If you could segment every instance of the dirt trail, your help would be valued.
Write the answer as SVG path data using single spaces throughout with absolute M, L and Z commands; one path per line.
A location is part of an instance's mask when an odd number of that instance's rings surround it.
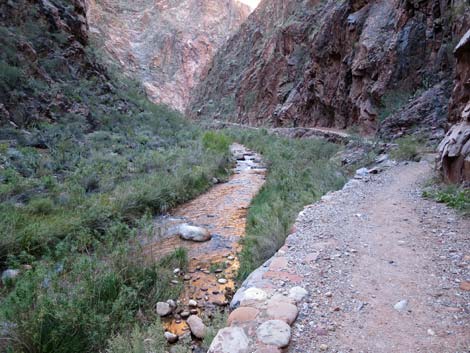
M 419 185 L 431 177 L 433 172 L 430 164 L 423 162 L 399 166 L 379 175 L 352 182 L 344 189 L 305 209 L 297 221 L 295 234 L 290 236 L 284 249 L 288 264 L 285 271 L 303 277 L 300 285 L 310 291 L 309 299 L 304 303 L 293 329 L 293 334 L 288 352 L 397 352 L 470 352 L 470 293 L 465 283 L 470 280 L 470 223 L 445 206 L 422 198 Z

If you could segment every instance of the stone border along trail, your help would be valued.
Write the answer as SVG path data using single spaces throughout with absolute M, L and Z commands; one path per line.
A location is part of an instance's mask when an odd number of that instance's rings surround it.
M 342 352 L 457 353 L 470 352 L 470 220 L 464 219 L 446 206 L 421 198 L 421 187 L 433 174 L 432 166 L 428 162 L 401 164 L 377 175 L 363 174 L 348 183 L 342 190 L 325 195 L 320 202 L 306 207 L 299 215 L 292 234 L 287 238 L 286 243 L 272 258 L 250 275 L 235 295 L 231 304 L 233 310 L 228 319 L 228 327 L 219 331 L 210 348 L 208 353 Z

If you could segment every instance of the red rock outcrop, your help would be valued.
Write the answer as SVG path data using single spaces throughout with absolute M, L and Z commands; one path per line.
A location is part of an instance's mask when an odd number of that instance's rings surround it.
M 195 86 L 203 69 L 224 41 L 237 29 L 251 11 L 249 7 L 235 0 L 185 0 L 181 1 L 157 0 L 128 1 L 123 7 L 122 2 L 114 0 L 88 0 L 88 18 L 94 38 L 103 42 L 102 46 L 120 65 L 120 69 L 138 78 L 143 84 L 148 95 L 154 102 L 163 103 L 182 111 L 190 98 L 191 89 Z
M 456 183 L 470 182 L 470 28 L 459 42 L 454 51 L 457 60 L 455 84 L 449 107 L 450 112 L 449 117 L 449 122 L 454 123 L 439 146 L 439 158 L 438 167 L 442 173 L 445 180 L 449 182 Z
M 437 84 L 443 89 L 444 98 L 437 101 L 443 114 L 438 117 L 438 125 L 445 124 L 447 100 L 450 94 L 450 83 L 455 63 L 450 48 L 470 20 L 470 7 L 466 1 L 424 0 L 374 0 L 324 1 L 312 0 L 300 3 L 296 1 L 264 0 L 241 28 L 219 51 L 201 84 L 195 89 L 189 112 L 192 117 L 225 119 L 254 125 L 295 126 L 320 126 L 344 128 L 353 125 L 359 125 L 363 132 L 370 133 L 377 131 L 381 121 L 393 113 L 400 107 L 417 98 Z M 429 92 L 424 99 L 433 98 Z

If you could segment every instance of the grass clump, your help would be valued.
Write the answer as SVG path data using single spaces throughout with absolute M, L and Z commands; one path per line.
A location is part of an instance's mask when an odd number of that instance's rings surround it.
M 460 212 L 465 216 L 470 216 L 470 189 L 457 186 L 453 185 L 444 185 L 433 188 L 433 189 L 424 191 L 423 194 L 424 197 L 436 200 L 437 202 L 444 203 Z
M 295 140 L 273 136 L 261 131 L 230 131 L 233 138 L 250 148 L 262 154 L 268 168 L 268 172 L 266 182 L 258 194 L 252 201 L 248 214 L 246 231 L 246 235 L 243 239 L 243 249 L 240 255 L 240 263 L 239 278 L 243 279 L 277 251 L 283 244 L 297 215 L 305 205 L 312 203 L 329 191 L 340 188 L 345 183 L 345 178 L 331 159 L 339 150 L 338 146 L 324 141 L 315 139 Z
M 423 141 L 419 138 L 415 136 L 406 136 L 400 138 L 396 140 L 397 148 L 393 149 L 390 154 L 392 159 L 399 161 L 406 161 L 404 160 L 413 161 L 419 161 L 421 157 L 419 157 L 421 146 L 423 145 Z

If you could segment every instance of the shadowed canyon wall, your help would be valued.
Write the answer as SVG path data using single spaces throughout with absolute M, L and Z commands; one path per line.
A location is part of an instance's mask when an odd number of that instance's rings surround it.
M 214 118 L 257 125 L 292 126 L 321 126 L 342 128 L 357 125 L 366 133 L 378 132 L 389 137 L 398 137 L 407 130 L 420 124 L 439 140 L 444 134 L 455 66 L 453 49 L 470 24 L 469 6 L 467 1 L 429 0 L 420 1 L 404 0 L 374 0 L 324 1 L 314 0 L 296 1 L 264 0 L 232 38 L 219 50 L 200 85 L 195 89 L 188 113 L 195 118 Z M 405 110 L 397 108 L 407 106 Z

